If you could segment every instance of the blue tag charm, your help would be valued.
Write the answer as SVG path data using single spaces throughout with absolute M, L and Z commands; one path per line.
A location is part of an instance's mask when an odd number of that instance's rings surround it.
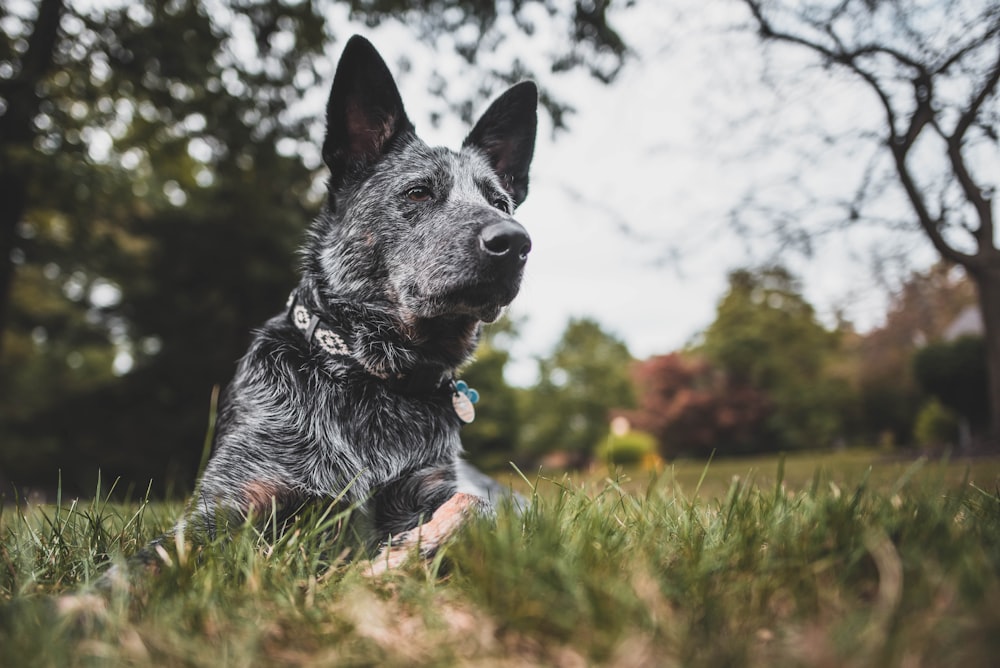
M 453 383 L 453 392 L 452 403 L 456 414 L 463 423 L 468 424 L 474 421 L 475 417 L 475 413 L 474 404 L 478 402 L 479 398 L 479 393 L 474 389 L 470 388 L 466 382 L 460 380 Z

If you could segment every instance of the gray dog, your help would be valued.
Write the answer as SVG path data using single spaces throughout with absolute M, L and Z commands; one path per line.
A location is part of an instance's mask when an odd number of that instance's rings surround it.
M 253 518 L 267 517 L 275 510 L 289 518 L 308 504 L 327 504 L 339 497 L 360 509 L 363 542 L 371 553 L 382 550 L 372 563 L 377 570 L 400 563 L 413 546 L 430 555 L 471 512 L 488 512 L 504 489 L 462 461 L 459 430 L 474 414 L 472 392 L 455 380 L 455 370 L 472 355 L 483 323 L 495 320 L 517 294 L 531 244 L 527 231 L 510 216 L 526 196 L 536 131 L 537 89 L 531 81 L 514 85 L 491 105 L 457 151 L 429 147 L 416 136 L 388 67 L 368 41 L 355 35 L 347 44 L 339 63 L 327 108 L 327 134 L 321 154 L 330 172 L 327 202 L 311 229 L 303 251 L 302 277 L 284 312 L 270 319 L 257 333 L 221 403 L 212 455 L 186 514 L 173 531 L 199 542 Z M 162 537 L 135 557 L 150 564 Z

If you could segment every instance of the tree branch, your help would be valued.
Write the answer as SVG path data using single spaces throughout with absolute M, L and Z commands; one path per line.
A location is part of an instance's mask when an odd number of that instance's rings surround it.
M 997 39 L 997 58 L 979 90 L 973 97 L 969 105 L 960 118 L 951 136 L 947 138 L 948 156 L 957 179 L 968 201 L 973 205 L 979 219 L 979 226 L 973 234 L 982 255 L 997 250 L 994 244 L 994 225 L 991 201 L 974 181 L 966 165 L 962 149 L 966 132 L 975 120 L 982 106 L 994 93 L 1000 80 L 1000 39 Z
M 978 258 L 959 251 L 948 244 L 940 230 L 942 220 L 931 215 L 923 196 L 906 162 L 909 151 L 925 127 L 935 119 L 931 102 L 933 94 L 932 78 L 927 69 L 894 49 L 870 45 L 851 50 L 835 50 L 802 36 L 777 30 L 766 17 L 760 0 L 744 0 L 757 24 L 760 37 L 766 41 L 778 41 L 798 45 L 846 67 L 864 80 L 881 102 L 888 124 L 888 145 L 893 156 L 900 181 L 916 213 L 918 222 L 938 252 L 948 260 L 967 267 L 978 264 Z M 897 114 L 892 102 L 877 77 L 859 64 L 856 58 L 874 53 L 882 53 L 892 56 L 900 63 L 916 70 L 916 75 L 913 79 L 916 106 L 904 134 L 900 135 L 897 129 Z M 984 100 L 988 92 L 981 94 Z
M 989 73 L 983 82 L 982 87 L 973 96 L 968 107 L 961 116 L 956 126 L 953 136 L 960 144 L 963 140 L 965 133 L 974 121 L 985 101 L 995 92 L 1000 76 L 1000 39 L 997 39 L 997 57 Z
M 774 29 L 770 22 L 764 15 L 761 3 L 757 0 L 743 0 L 750 10 L 758 24 L 760 36 L 764 40 L 781 41 L 801 46 L 822 56 L 833 62 L 841 64 L 854 72 L 866 82 L 879 99 L 885 112 L 890 135 L 890 142 L 895 143 L 899 140 L 896 128 L 897 122 L 896 113 L 888 96 L 875 76 L 862 67 L 856 62 L 854 54 L 846 51 L 835 51 L 815 42 L 794 34 L 778 31 Z M 913 126 L 911 122 L 911 131 Z
M 903 65 L 914 69 L 919 73 L 925 73 L 926 69 L 923 65 L 898 50 L 882 45 L 872 44 L 869 44 L 855 48 L 849 52 L 851 58 L 855 58 L 868 55 L 881 54 L 890 56 Z
M 971 41 L 956 51 L 933 70 L 933 74 L 943 74 L 970 52 L 982 44 L 987 42 L 991 39 L 1000 35 L 1000 17 L 998 17 L 988 29 L 977 39 Z
M 907 166 L 906 161 L 907 151 L 898 146 L 890 146 L 895 161 L 897 173 L 909 200 L 915 211 L 919 225 L 925 232 L 935 248 L 945 259 L 967 268 L 972 267 L 977 267 L 979 263 L 977 257 L 963 253 L 950 246 L 944 238 L 939 228 L 942 220 L 931 215 L 924 201 L 923 196 Z

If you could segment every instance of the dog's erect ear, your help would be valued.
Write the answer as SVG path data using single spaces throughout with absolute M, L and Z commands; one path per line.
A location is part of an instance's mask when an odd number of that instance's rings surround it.
M 521 204 L 527 195 L 529 169 L 534 149 L 537 125 L 538 90 L 534 82 L 524 81 L 510 88 L 491 105 L 479 120 L 463 143 L 463 147 L 477 147 L 487 155 L 494 170 L 517 205 Z
M 331 184 L 336 188 L 352 165 L 370 163 L 383 154 L 391 140 L 402 132 L 414 130 L 406 115 L 398 89 L 386 64 L 370 42 L 356 34 L 348 41 L 338 65 L 327 107 L 327 132 L 322 151 L 323 158 L 331 173 Z

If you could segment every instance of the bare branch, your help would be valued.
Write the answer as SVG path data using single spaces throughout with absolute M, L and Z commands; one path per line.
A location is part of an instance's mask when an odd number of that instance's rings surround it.
M 783 42 L 803 47 L 849 69 L 866 82 L 881 102 L 888 124 L 888 146 L 894 158 L 897 173 L 906 194 L 917 215 L 917 221 L 939 253 L 948 260 L 968 267 L 977 263 L 977 257 L 959 251 L 948 244 L 941 232 L 942 219 L 932 215 L 907 163 L 907 155 L 925 127 L 934 122 L 932 77 L 927 68 L 895 49 L 881 45 L 869 45 L 850 50 L 836 50 L 803 36 L 776 29 L 765 14 L 760 0 L 744 0 L 757 24 L 762 40 Z M 884 54 L 893 57 L 900 63 L 914 70 L 913 84 L 916 106 L 902 135 L 897 130 L 898 114 L 886 89 L 876 75 L 869 71 L 858 62 L 859 58 L 874 54 Z M 843 43 L 833 35 L 835 45 Z
M 961 48 L 957 50 L 937 67 L 933 69 L 932 73 L 936 75 L 945 73 L 949 69 L 964 58 L 967 54 L 1000 34 L 1000 15 L 998 15 L 988 29 L 978 38 L 970 41 Z
M 885 112 L 890 133 L 890 141 L 896 141 L 896 114 L 890 100 L 875 76 L 860 66 L 852 56 L 846 53 L 834 51 L 823 45 L 794 34 L 775 30 L 773 26 L 765 16 L 759 0 L 744 0 L 758 24 L 758 32 L 763 40 L 779 41 L 801 46 L 822 56 L 831 62 L 836 62 L 849 68 L 866 81 L 881 103 Z
M 985 101 L 996 91 L 997 85 L 1000 80 L 1000 39 L 997 39 L 997 58 L 979 90 L 973 96 L 969 105 L 958 121 L 953 135 L 954 139 L 961 143 L 968 128 L 975 120 Z
M 867 44 L 845 52 L 851 59 L 854 59 L 869 55 L 880 54 L 890 56 L 903 65 L 913 69 L 920 73 L 926 73 L 926 69 L 924 65 L 915 60 L 898 50 L 884 45 L 874 44 Z
M 940 228 L 943 221 L 931 215 L 924 200 L 922 192 L 917 185 L 906 163 L 906 151 L 895 145 L 891 147 L 900 181 L 917 215 L 917 221 L 929 238 L 937 251 L 947 260 L 968 268 L 978 266 L 978 260 L 976 256 L 972 256 L 961 252 L 949 245 L 942 235 Z
M 998 54 L 988 75 L 959 120 L 952 135 L 947 138 L 948 154 L 951 165 L 964 194 L 976 211 L 979 221 L 979 226 L 973 234 L 979 247 L 980 253 L 995 251 L 993 214 L 990 200 L 983 192 L 980 186 L 976 184 L 966 165 L 962 149 L 966 132 L 975 120 L 984 102 L 995 93 L 1000 77 L 1000 39 L 997 39 Z

